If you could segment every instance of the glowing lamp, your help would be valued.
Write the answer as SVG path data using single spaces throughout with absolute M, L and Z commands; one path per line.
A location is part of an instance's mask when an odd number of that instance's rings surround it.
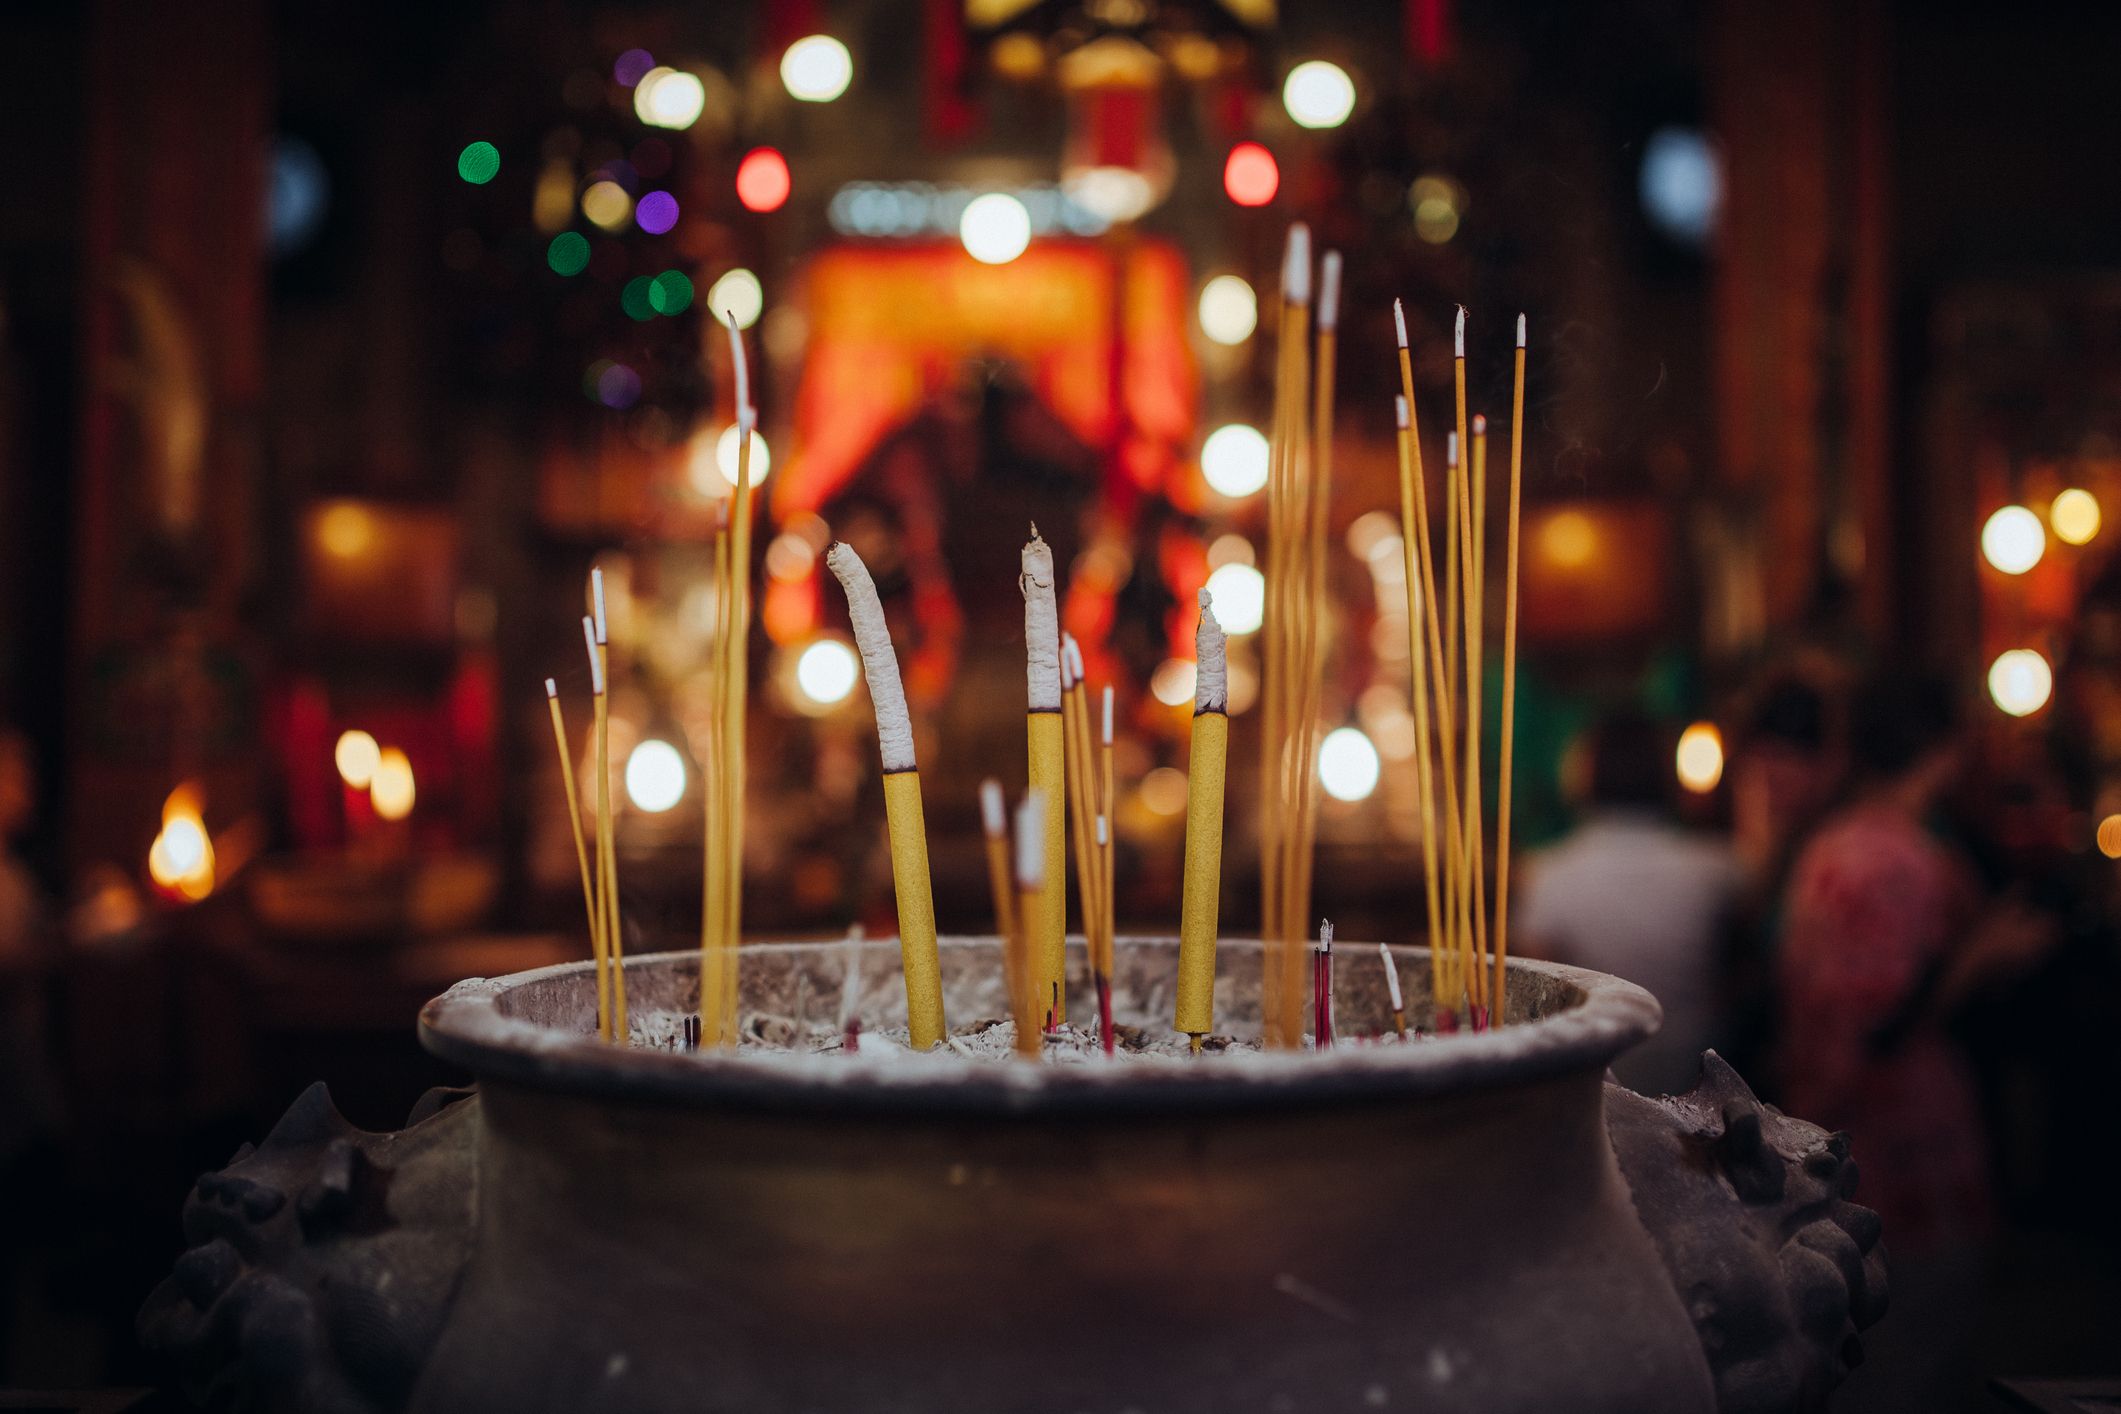
M 1676 768 L 1679 782 L 1687 791 L 1697 794 L 1705 794 L 1715 789 L 1720 780 L 1725 764 L 1723 746 L 1719 730 L 1712 722 L 1702 721 L 1688 726 L 1679 739 L 1676 754 Z
M 779 151 L 769 146 L 752 149 L 741 161 L 736 172 L 735 185 L 739 201 L 748 210 L 760 213 L 773 212 L 785 204 L 792 190 L 792 178 L 787 161 Z
M 1235 204 L 1246 207 L 1264 206 L 1273 200 L 1279 185 L 1278 165 L 1270 150 L 1255 142 L 1243 142 L 1233 146 L 1226 159 L 1223 177 L 1224 191 Z

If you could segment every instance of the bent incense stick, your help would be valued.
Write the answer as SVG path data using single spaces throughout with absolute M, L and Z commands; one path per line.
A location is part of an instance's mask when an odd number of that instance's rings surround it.
M 570 826 L 582 882 L 597 983 L 597 1024 L 599 1035 L 608 1037 L 610 1029 L 609 979 L 606 972 L 605 950 L 593 873 L 583 829 L 573 766 L 555 680 L 548 677 L 545 681 L 550 716 L 554 732 Z
M 1198 594 L 1200 613 L 1196 636 L 1196 704 L 1191 733 L 1179 965 L 1174 1027 L 1192 1038 L 1195 1050 L 1214 1024 L 1214 989 L 1228 739 L 1227 640 L 1212 610 L 1212 595 L 1204 588 Z
M 1065 757 L 1059 660 L 1060 646 L 1052 551 L 1033 525 L 1031 538 L 1022 549 L 1020 585 L 1025 607 L 1027 694 L 1028 785 L 1036 793 L 1045 813 L 1041 836 L 1044 853 L 1038 888 L 1023 919 L 1041 995 L 1051 998 L 1055 1024 L 1065 1020 Z
M 861 558 L 850 546 L 836 541 L 826 554 L 827 565 L 846 593 L 853 631 L 867 681 L 877 724 L 911 1045 L 916 1050 L 928 1050 L 946 1036 L 930 872 L 922 800 L 910 718 L 896 655 L 873 580 Z

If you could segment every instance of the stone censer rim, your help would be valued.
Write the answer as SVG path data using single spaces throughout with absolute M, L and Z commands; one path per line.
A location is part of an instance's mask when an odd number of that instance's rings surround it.
M 481 1079 L 608 1100 L 696 1108 L 863 1115 L 1178 1115 L 1388 1101 L 1516 1086 L 1589 1070 L 1602 1073 L 1612 1059 L 1655 1032 L 1662 1010 L 1648 991 L 1608 974 L 1514 957 L 1508 963 L 1513 998 L 1525 984 L 1556 986 L 1570 995 L 1563 1008 L 1495 1030 L 1389 1045 L 1340 1045 L 1325 1053 L 1230 1051 L 1200 1060 L 1034 1065 L 948 1054 L 904 1055 L 892 1064 L 863 1063 L 845 1055 L 751 1049 L 693 1054 L 604 1044 L 591 1033 L 510 1016 L 504 1004 L 511 993 L 577 977 L 590 986 L 592 962 L 583 960 L 492 978 L 465 979 L 421 1008 L 418 1037 L 427 1051 Z M 628 956 L 628 976 L 697 965 L 696 949 Z M 843 953 L 847 943 L 837 939 L 747 944 L 756 954 Z M 1410 984 L 1426 982 L 1428 950 L 1415 945 L 1392 948 Z M 1120 936 L 1118 950 L 1176 948 L 1170 937 Z M 943 937 L 944 949 L 995 948 L 993 937 Z M 1257 940 L 1223 939 L 1224 955 L 1258 955 Z M 896 938 L 873 938 L 861 946 L 896 959 Z M 1375 955 L 1375 943 L 1346 943 L 1344 956 Z

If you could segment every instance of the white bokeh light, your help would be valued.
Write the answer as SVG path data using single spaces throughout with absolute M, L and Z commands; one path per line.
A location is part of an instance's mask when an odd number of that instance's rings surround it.
M 805 648 L 797 660 L 795 678 L 798 690 L 809 702 L 822 706 L 829 706 L 845 700 L 852 692 L 857 681 L 858 661 L 853 650 L 840 640 L 827 638 L 814 642 Z
M 1339 800 L 1352 802 L 1365 799 L 1373 793 L 1381 776 L 1381 761 L 1375 746 L 1367 735 L 1356 727 L 1341 727 L 1329 733 L 1321 744 L 1318 757 L 1319 779 L 1326 793 Z
M 733 487 L 738 483 L 740 442 L 738 426 L 731 424 L 718 436 L 715 447 L 715 463 L 726 485 Z M 772 466 L 770 450 L 763 436 L 754 430 L 751 435 L 748 481 L 751 486 L 758 486 L 764 479 Z
M 828 35 L 812 35 L 797 40 L 784 52 L 780 66 L 780 77 L 790 95 L 800 101 L 815 103 L 830 102 L 843 94 L 851 82 L 853 71 L 851 55 L 843 43 Z
M 1217 568 L 1209 577 L 1206 586 L 1212 597 L 1212 608 L 1218 622 L 1229 636 L 1244 635 L 1258 631 L 1263 621 L 1265 592 L 1264 576 L 1250 564 L 1230 563 Z
M 1204 442 L 1201 453 L 1202 476 L 1218 494 L 1235 500 L 1255 494 L 1265 487 L 1269 474 L 1270 449 L 1267 439 L 1256 429 L 1244 424 L 1229 424 L 1214 430 Z
M 1715 789 L 1723 773 L 1725 761 L 1721 734 L 1713 722 L 1701 721 L 1691 725 L 1682 733 L 1677 745 L 1675 762 L 1678 779 L 1685 789 L 1696 794 L 1705 794 Z
M 1024 253 L 1030 243 L 1032 224 L 1028 210 L 1020 200 L 1005 193 L 991 193 L 977 197 L 967 204 L 959 223 L 959 235 L 966 251 L 981 262 L 996 265 L 1009 263 Z
M 1226 274 L 1213 277 L 1203 286 L 1198 303 L 1198 320 L 1204 335 L 1215 343 L 1228 346 L 1240 345 L 1254 333 L 1257 323 L 1257 298 L 1252 286 L 1239 276 Z
M 698 120 L 705 106 L 705 90 L 702 82 L 696 75 L 659 66 L 643 75 L 634 88 L 633 100 L 636 113 L 642 122 L 652 126 L 676 130 L 688 129 Z
M 2012 505 L 1999 509 L 1989 517 L 1981 532 L 1981 545 L 1984 558 L 1995 568 L 2005 574 L 2018 575 L 2031 570 L 2044 555 L 2046 540 L 2045 528 L 2036 514 L 2024 506 Z
M 2038 711 L 2049 702 L 2053 686 L 2052 670 L 2046 659 L 2034 649 L 2013 649 L 2001 653 L 1990 667 L 1987 682 L 1989 692 L 1996 706 L 2009 715 L 2022 718 Z
M 707 297 L 707 306 L 716 322 L 732 318 L 739 329 L 748 329 L 757 321 L 763 310 L 763 291 L 758 277 L 748 269 L 738 267 L 725 272 L 710 286 Z
M 1353 81 L 1344 70 L 1327 61 L 1313 60 L 1297 65 L 1287 76 L 1282 93 L 1284 106 L 1290 118 L 1303 128 L 1326 129 L 1341 126 L 1352 113 L 1356 96 Z
M 2084 545 L 2097 535 L 2102 523 L 2102 511 L 2096 496 L 2083 488 L 2069 488 L 2057 494 L 2051 505 L 2049 516 L 2050 524 L 2057 538 L 2070 545 Z
M 647 813 L 661 813 L 674 807 L 685 794 L 687 773 L 682 756 L 670 743 L 652 737 L 639 743 L 629 755 L 625 770 L 625 782 L 628 798 L 637 809 Z

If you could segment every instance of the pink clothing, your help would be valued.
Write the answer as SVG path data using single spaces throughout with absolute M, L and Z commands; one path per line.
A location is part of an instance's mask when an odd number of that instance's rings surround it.
M 1905 1007 L 1972 922 L 1980 904 L 1975 882 L 1959 860 L 1916 822 L 1888 807 L 1865 805 L 1832 817 L 1799 856 L 1791 876 L 1778 971 L 1784 1042 L 1781 1067 L 1789 1112 L 1849 1135 L 1863 1177 L 1857 1199 L 1881 1212 L 1888 1241 L 1914 1250 L 1978 1235 L 1988 1218 L 1989 1196 L 1984 1130 L 1970 1068 L 1937 1019 L 1925 1015 L 1881 1051 L 1872 1038 Z

